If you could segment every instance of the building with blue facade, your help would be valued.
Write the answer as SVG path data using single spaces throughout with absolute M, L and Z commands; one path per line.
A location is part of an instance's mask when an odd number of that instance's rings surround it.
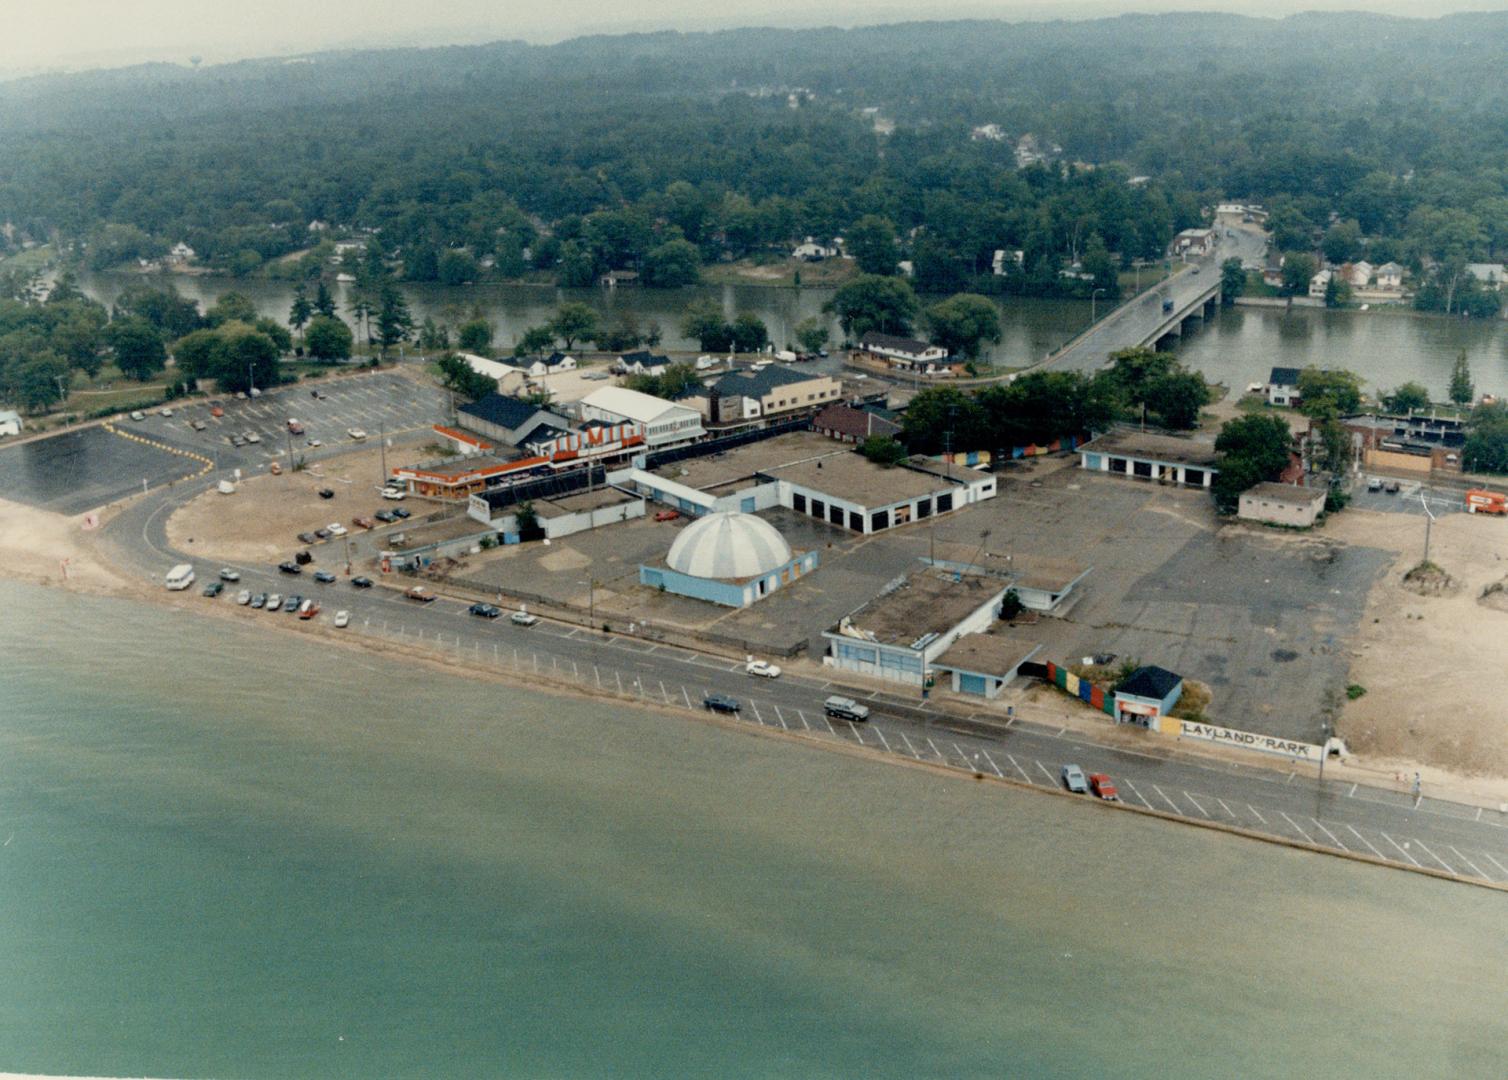
M 639 583 L 678 595 L 735 608 L 747 607 L 817 568 L 817 552 L 794 553 L 781 535 L 768 523 L 747 513 L 720 511 L 703 516 L 683 530 L 672 545 L 663 566 L 640 565 Z
M 1212 441 L 1133 431 L 1114 431 L 1098 436 L 1078 448 L 1082 469 L 1189 486 L 1209 488 L 1216 473 L 1217 456 Z
M 1183 680 L 1181 676 L 1156 666 L 1144 666 L 1136 670 L 1114 691 L 1115 717 L 1118 722 L 1126 722 L 1149 726 L 1158 717 L 1168 714 L 1182 696 Z

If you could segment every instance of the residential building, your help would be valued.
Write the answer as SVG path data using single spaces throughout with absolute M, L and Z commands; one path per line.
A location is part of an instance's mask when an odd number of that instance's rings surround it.
M 1499 291 L 1508 273 L 1503 263 L 1468 263 L 1465 271 L 1492 291 Z
M 1405 269 L 1395 262 L 1388 262 L 1377 268 L 1375 274 L 1377 288 L 1384 290 L 1401 290 Z
M 857 357 L 880 361 L 893 368 L 921 375 L 952 374 L 952 368 L 949 362 L 949 354 L 945 348 L 914 339 L 872 332 L 863 336 L 855 353 Z
M 1329 284 L 1335 273 L 1327 268 L 1316 273 L 1310 280 L 1308 291 L 1308 297 L 1318 299 L 1324 299 L 1328 290 Z
M 1310 488 L 1275 482 L 1265 482 L 1255 485 L 1239 496 L 1238 519 L 1302 528 L 1312 527 L 1324 510 L 1326 491 L 1321 488 Z
M 604 287 L 613 288 L 620 286 L 631 286 L 639 284 L 639 275 L 636 271 L 620 270 L 611 270 L 599 280 Z
M 1005 249 L 995 249 L 992 254 L 992 274 L 996 276 L 1007 276 L 1021 267 L 1024 259 L 1024 251 L 1020 249 L 1011 250 Z
M 737 423 L 755 419 L 780 417 L 804 410 L 815 410 L 838 399 L 841 394 L 841 384 L 831 376 L 773 366 L 760 370 L 743 370 L 730 372 L 711 384 L 705 397 L 705 416 L 714 425 Z
M 817 243 L 810 235 L 792 251 L 792 258 L 812 262 L 819 261 L 829 258 L 836 258 L 841 254 L 839 249 L 836 245 Z
M 0 414 L 0 436 L 18 435 L 23 431 L 24 423 L 19 411 L 14 410 L 2 410 Z
M 620 355 L 611 367 L 615 373 L 629 375 L 659 375 L 665 372 L 670 363 L 668 356 L 651 354 L 648 350 L 639 350 Z
M 839 402 L 826 406 L 814 416 L 812 423 L 813 429 L 827 437 L 850 443 L 859 443 L 872 436 L 898 436 L 902 430 L 900 425 L 878 412 L 856 407 L 847 403 Z
M 1176 256 L 1204 256 L 1214 251 L 1217 243 L 1217 232 L 1210 228 L 1196 228 L 1183 230 L 1175 236 L 1172 246 L 1172 253 Z
M 547 425 L 564 431 L 571 427 L 570 420 L 556 412 L 526 400 L 495 393 L 467 405 L 457 407 L 457 417 L 459 426 L 505 445 L 522 447 L 538 428 Z
M 1157 718 L 1166 715 L 1175 707 L 1183 692 L 1183 680 L 1181 676 L 1157 666 L 1144 666 L 1136 670 L 1114 693 L 1115 719 L 1120 722 L 1150 727 Z
M 700 413 L 692 408 L 622 387 L 610 386 L 595 390 L 578 404 L 582 421 L 601 421 L 609 423 L 633 422 L 643 427 L 648 449 L 660 449 L 693 441 L 705 435 Z
M 536 356 L 519 361 L 521 369 L 533 379 L 557 373 L 577 370 L 578 365 L 577 360 L 573 357 L 557 351 L 548 356 Z
M 1208 488 L 1217 472 L 1213 442 L 1132 431 L 1117 431 L 1098 436 L 1080 447 L 1081 468 L 1138 478 Z
M 521 368 L 474 354 L 460 352 L 459 356 L 474 372 L 491 377 L 497 381 L 499 392 L 506 394 L 516 393 L 522 389 L 527 380 L 527 376 Z
M 1264 391 L 1266 400 L 1269 405 L 1283 407 L 1296 406 L 1300 401 L 1298 385 L 1301 369 L 1289 367 L 1273 367 Z
M 1355 288 L 1365 288 L 1370 282 L 1375 271 L 1373 265 L 1365 260 L 1361 260 L 1353 263 L 1347 264 L 1345 268 L 1344 279 Z

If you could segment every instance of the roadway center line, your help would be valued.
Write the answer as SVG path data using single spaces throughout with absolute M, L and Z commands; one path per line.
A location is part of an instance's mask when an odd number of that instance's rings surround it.
M 1154 791 L 1166 802 L 1172 807 L 1175 812 L 1182 816 L 1182 809 L 1170 798 L 1166 794 L 1156 783 L 1151 785 Z
M 1380 858 L 1386 858 L 1380 850 L 1373 845 L 1358 831 L 1352 826 L 1348 824 L 1347 827 L 1352 833 L 1376 855 Z
M 1411 863 L 1417 867 L 1421 865 L 1409 852 L 1390 837 L 1387 833 L 1379 831 L 1379 834 L 1393 846 Z
M 1292 818 L 1283 811 L 1278 812 L 1307 842 L 1314 843 L 1313 838 Z

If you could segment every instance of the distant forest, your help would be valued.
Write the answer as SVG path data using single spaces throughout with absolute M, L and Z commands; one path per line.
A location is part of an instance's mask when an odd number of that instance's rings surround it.
M 1218 15 L 1133 16 L 1078 23 L 927 22 L 856 30 L 761 30 L 583 38 L 544 48 L 520 44 L 342 53 L 191 69 L 164 64 L 0 84 L 0 221 L 15 227 L 0 245 L 54 239 L 96 268 L 160 254 L 184 240 L 211 266 L 250 273 L 335 236 L 373 234 L 404 278 L 446 281 L 543 273 L 579 285 L 610 269 L 639 270 L 650 284 L 683 284 L 705 263 L 784 250 L 805 237 L 846 236 L 865 270 L 884 273 L 909 258 L 920 290 L 946 292 L 989 285 L 995 249 L 1024 252 L 1010 279 L 1024 291 L 1055 288 L 1065 267 L 1160 256 L 1172 235 L 1220 198 L 1266 203 L 1278 247 L 1428 267 L 1501 258 L 1508 250 L 1508 15 L 1460 15 L 1425 22 L 1349 13 L 1264 20 Z M 277 267 L 291 277 L 328 272 L 325 251 Z M 1018 168 L 1016 141 L 1028 133 L 1048 152 L 1046 161 Z M 996 125 L 1004 139 L 970 137 L 982 125 Z

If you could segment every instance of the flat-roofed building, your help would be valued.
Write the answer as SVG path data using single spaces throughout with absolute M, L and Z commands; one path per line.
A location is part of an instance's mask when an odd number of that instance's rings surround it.
M 609 423 L 633 422 L 643 427 L 646 446 L 651 449 L 661 449 L 694 441 L 705 435 L 701 415 L 697 410 L 623 387 L 610 386 L 598 389 L 584 397 L 578 405 L 582 421 L 601 421 Z
M 1326 496 L 1323 488 L 1311 488 L 1273 482 L 1262 482 L 1240 494 L 1237 518 L 1264 523 L 1303 528 L 1312 527 L 1323 512 Z
M 1101 435 L 1080 446 L 1078 451 L 1083 469 L 1183 485 L 1208 488 L 1217 472 L 1214 444 L 1210 441 L 1131 431 L 1116 431 Z
M 829 375 L 773 366 L 758 371 L 750 370 L 729 372 L 711 385 L 705 398 L 708 420 L 714 424 L 726 424 L 764 418 L 780 417 L 806 410 L 813 411 L 838 399 L 841 394 L 841 384 Z
M 965 634 L 934 661 L 933 667 L 938 673 L 938 681 L 946 690 L 993 699 L 1018 676 L 1020 667 L 1041 652 L 1041 644 L 1020 641 L 1009 635 L 995 631 Z

